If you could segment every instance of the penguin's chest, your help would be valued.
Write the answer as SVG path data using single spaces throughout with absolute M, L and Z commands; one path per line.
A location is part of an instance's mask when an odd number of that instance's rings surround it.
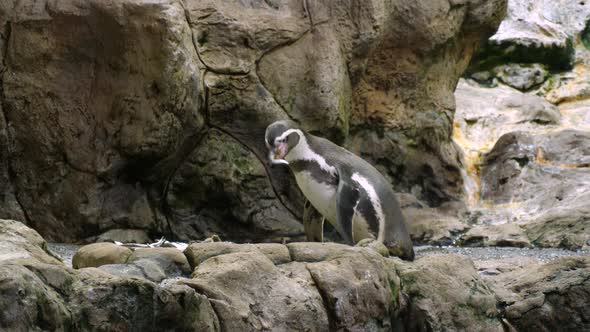
M 313 176 L 311 172 L 305 171 L 295 173 L 297 183 L 302 192 L 315 208 L 332 224 L 336 221 L 336 201 L 337 185 L 334 184 L 334 181 L 322 181 Z

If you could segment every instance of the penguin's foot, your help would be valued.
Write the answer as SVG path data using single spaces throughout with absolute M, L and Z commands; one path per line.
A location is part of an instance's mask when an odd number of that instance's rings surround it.
M 389 251 L 387 247 L 381 242 L 373 239 L 368 238 L 366 239 L 360 240 L 356 245 L 356 246 L 361 247 L 371 248 L 384 257 L 389 257 Z

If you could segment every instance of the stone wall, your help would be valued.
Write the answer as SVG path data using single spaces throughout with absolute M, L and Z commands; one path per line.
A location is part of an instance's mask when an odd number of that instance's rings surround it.
M 287 170 L 268 168 L 262 133 L 273 120 L 291 118 L 307 129 L 342 143 L 377 165 L 390 178 L 396 190 L 410 192 L 432 206 L 461 198 L 460 153 L 450 138 L 455 105 L 453 91 L 478 44 L 494 33 L 504 14 L 507 1 L 445 0 L 408 2 L 400 0 L 345 1 L 277 0 L 229 1 L 72 1 L 6 1 L 0 3 L 0 154 L 0 213 L 23 220 L 49 239 L 59 241 L 89 239 L 111 229 L 141 229 L 152 234 L 172 234 L 180 239 L 200 238 L 215 232 L 234 240 L 266 240 L 281 237 L 301 238 L 302 198 Z

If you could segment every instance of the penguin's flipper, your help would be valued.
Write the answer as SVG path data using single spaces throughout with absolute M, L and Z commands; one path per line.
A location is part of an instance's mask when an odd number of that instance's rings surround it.
M 354 209 L 359 199 L 360 194 L 358 189 L 351 185 L 350 179 L 343 178 L 341 174 L 336 195 L 336 211 L 337 223 L 344 234 L 340 234 L 344 240 L 351 244 L 354 244 L 352 234 L 353 230 L 353 218 L 355 213 Z
M 304 231 L 306 235 L 307 241 L 314 242 L 323 242 L 323 232 L 324 218 L 312 205 L 309 200 L 306 200 L 304 204 L 303 219 Z

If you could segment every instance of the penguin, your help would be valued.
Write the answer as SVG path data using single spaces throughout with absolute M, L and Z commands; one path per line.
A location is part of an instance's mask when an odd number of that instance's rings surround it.
M 269 159 L 272 164 L 287 165 L 293 172 L 297 183 L 302 192 L 311 204 L 335 229 L 344 241 L 352 245 L 366 239 L 377 241 L 385 245 L 390 254 L 410 261 L 414 259 L 413 245 L 399 204 L 389 183 L 379 171 L 360 157 L 324 138 L 312 135 L 302 130 L 293 121 L 278 121 L 267 126 L 265 134 L 265 142 L 269 152 Z

